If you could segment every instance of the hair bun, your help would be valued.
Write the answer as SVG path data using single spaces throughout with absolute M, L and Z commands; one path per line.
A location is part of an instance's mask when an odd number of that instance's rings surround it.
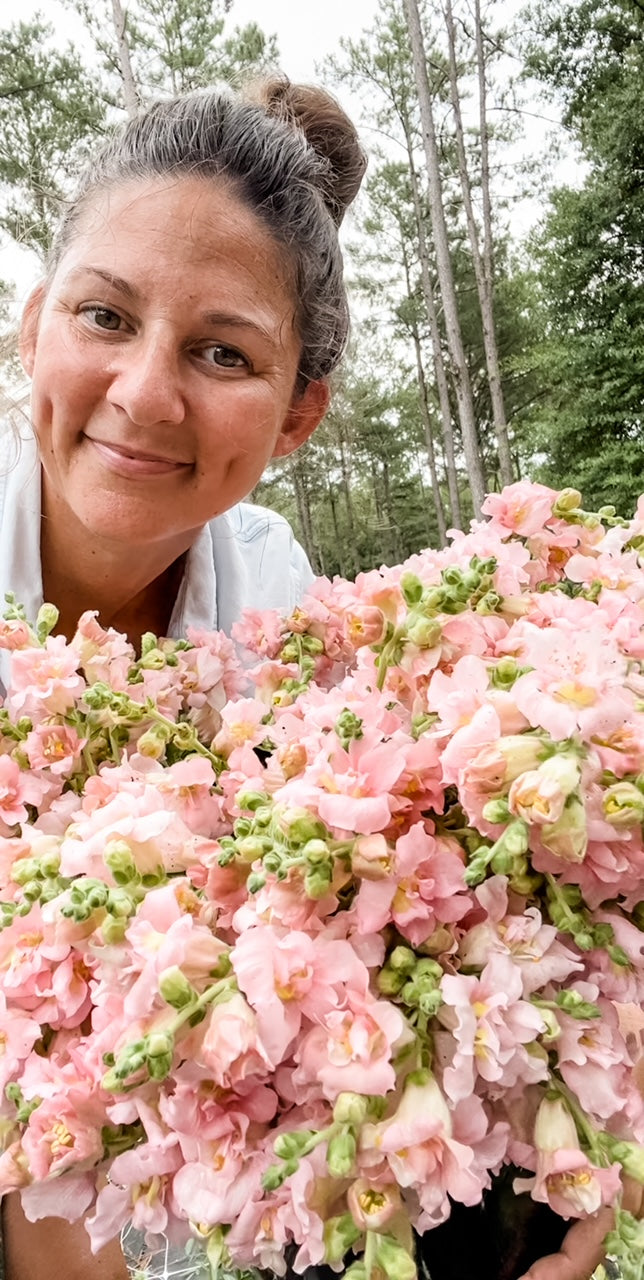
M 319 86 L 291 83 L 286 76 L 275 75 L 258 80 L 251 85 L 247 96 L 263 107 L 267 114 L 288 124 L 302 132 L 310 146 L 324 162 L 319 185 L 322 196 L 336 225 L 339 226 L 347 209 L 357 194 L 367 166 L 367 159 L 353 124 L 335 98 Z

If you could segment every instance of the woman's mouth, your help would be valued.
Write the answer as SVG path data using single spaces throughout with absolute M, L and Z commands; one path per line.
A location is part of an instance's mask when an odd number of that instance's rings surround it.
M 108 469 L 116 474 L 130 478 L 146 478 L 159 475 L 164 475 L 183 470 L 192 465 L 180 460 L 135 449 L 122 445 L 86 437 Z

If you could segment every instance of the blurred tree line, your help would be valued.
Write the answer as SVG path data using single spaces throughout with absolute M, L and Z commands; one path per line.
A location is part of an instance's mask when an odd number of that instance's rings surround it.
M 611 502 L 627 513 L 639 492 L 644 425 L 644 10 L 641 0 L 553 0 L 507 19 L 507 7 L 496 0 L 381 0 L 372 26 L 319 69 L 322 82 L 362 104 L 362 124 L 370 153 L 369 177 L 344 243 L 355 320 L 353 338 L 327 418 L 307 447 L 270 469 L 253 497 L 286 513 L 319 572 L 350 574 L 382 562 L 394 562 L 429 543 L 442 544 L 449 527 L 466 527 L 487 492 L 522 476 L 582 489 L 587 507 Z M 73 168 L 111 124 L 152 96 L 242 77 L 280 61 L 276 42 L 256 25 L 235 28 L 233 0 L 94 0 L 66 0 L 78 13 L 81 43 L 63 48 L 42 18 L 0 28 L 0 228 L 44 257 Z M 541 114 L 556 125 L 540 158 L 528 158 L 531 120 Z M 569 186 L 552 182 L 559 138 L 575 179 Z M 516 213 L 528 196 L 539 213 L 528 234 L 516 234 Z

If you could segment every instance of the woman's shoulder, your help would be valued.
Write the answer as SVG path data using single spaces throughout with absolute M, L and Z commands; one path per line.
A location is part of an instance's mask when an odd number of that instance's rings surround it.
M 251 503 L 244 502 L 237 505 L 211 524 L 217 574 L 222 569 L 227 593 L 237 594 L 236 617 L 242 608 L 277 608 L 288 611 L 297 604 L 313 580 L 314 575 L 305 552 L 295 537 L 289 522 L 279 513 Z M 234 563 L 230 557 L 230 541 L 236 548 L 236 559 Z M 219 625 L 226 627 L 227 610 L 221 614 Z M 233 576 L 236 580 L 236 591 L 233 593 Z

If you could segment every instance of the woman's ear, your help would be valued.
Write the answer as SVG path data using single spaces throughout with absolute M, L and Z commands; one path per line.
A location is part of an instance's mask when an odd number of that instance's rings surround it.
M 23 311 L 20 328 L 19 343 L 19 354 L 22 365 L 28 376 L 32 375 L 34 365 L 40 314 L 45 295 L 45 283 L 41 282 L 33 289 L 28 298 Z
M 325 415 L 328 408 L 330 395 L 327 380 L 310 381 L 302 393 L 294 397 L 281 430 L 273 452 L 273 457 L 283 457 L 288 455 L 308 440 Z

